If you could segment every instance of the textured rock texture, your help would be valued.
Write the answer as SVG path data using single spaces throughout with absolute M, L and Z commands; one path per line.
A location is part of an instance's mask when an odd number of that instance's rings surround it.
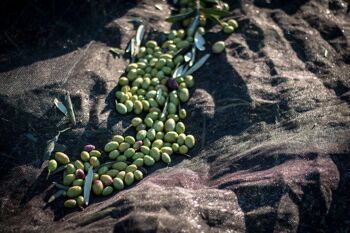
M 132 116 L 119 116 L 114 110 L 113 92 L 127 62 L 109 53 L 109 47 L 113 46 L 125 48 L 134 31 L 129 19 L 140 16 L 147 24 L 148 38 L 162 39 L 162 32 L 170 30 L 170 25 L 163 21 L 171 12 L 171 6 L 164 1 L 143 1 L 110 2 L 106 1 L 106 5 L 82 3 L 79 7 L 64 8 L 66 13 L 58 13 L 63 24 L 50 26 L 31 41 L 10 38 L 16 31 L 7 30 L 7 37 L 1 37 L 0 110 L 1 145 L 0 164 L 0 232 L 34 232 L 38 231 L 73 232 L 308 232 L 348 232 L 350 228 L 349 206 L 350 162 L 350 17 L 347 13 L 347 3 L 341 0 L 317 1 L 250 0 L 229 1 L 235 18 L 240 22 L 240 29 L 230 36 L 220 33 L 220 28 L 212 27 L 207 35 L 208 47 L 218 39 L 226 40 L 226 53 L 212 56 L 208 64 L 195 74 L 196 84 L 189 102 L 186 106 L 190 115 L 185 123 L 197 139 L 197 147 L 190 152 L 191 158 L 178 156 L 169 167 L 158 166 L 149 171 L 145 179 L 128 189 L 108 198 L 93 198 L 93 203 L 83 211 L 68 211 L 63 209 L 61 200 L 48 207 L 45 203 L 54 190 L 46 179 L 46 170 L 38 165 L 47 140 L 54 136 L 62 115 L 53 106 L 53 98 L 62 98 L 65 89 L 71 91 L 79 125 L 61 137 L 59 143 L 64 144 L 69 155 L 78 157 L 80 148 L 87 143 L 95 143 L 100 149 L 112 134 L 127 132 Z M 26 10 L 19 19 L 18 27 L 26 20 Z M 155 2 L 161 5 L 162 11 L 154 7 Z

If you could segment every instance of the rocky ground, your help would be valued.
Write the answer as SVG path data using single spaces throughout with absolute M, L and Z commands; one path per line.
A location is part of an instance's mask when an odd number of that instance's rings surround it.
M 208 46 L 219 39 L 225 40 L 227 47 L 225 54 L 212 56 L 206 65 L 195 74 L 196 84 L 186 108 L 190 114 L 185 123 L 198 142 L 196 148 L 190 152 L 191 158 L 178 156 L 169 167 L 158 166 L 149 171 L 145 179 L 126 190 L 107 198 L 93 198 L 94 202 L 83 211 L 63 209 L 61 200 L 49 206 L 45 203 L 54 190 L 46 179 L 46 171 L 39 163 L 47 140 L 56 135 L 61 115 L 53 106 L 53 98 L 62 98 L 64 90 L 69 90 L 72 95 L 78 121 L 77 127 L 61 136 L 59 142 L 65 145 L 68 155 L 78 155 L 83 145 L 93 143 L 101 148 L 111 135 L 126 132 L 132 116 L 120 116 L 115 112 L 113 96 L 118 79 L 128 62 L 109 53 L 110 46 L 125 48 L 134 32 L 130 19 L 140 16 L 147 24 L 147 38 L 162 38 L 162 33 L 169 30 L 171 25 L 163 20 L 171 14 L 171 5 L 163 1 L 142 0 L 138 1 L 105 1 L 105 4 L 86 1 L 48 6 L 28 4 L 7 12 L 8 19 L 1 24 L 12 23 L 0 38 L 1 49 L 0 62 L 0 126 L 1 130 L 0 145 L 0 232 L 69 231 L 80 232 L 298 232 L 350 232 L 350 158 L 350 16 L 347 12 L 347 2 L 340 0 L 319 1 L 255 0 L 229 1 L 234 18 L 238 20 L 240 27 L 238 31 L 228 36 L 213 26 L 207 34 Z M 155 8 L 156 1 L 163 10 Z

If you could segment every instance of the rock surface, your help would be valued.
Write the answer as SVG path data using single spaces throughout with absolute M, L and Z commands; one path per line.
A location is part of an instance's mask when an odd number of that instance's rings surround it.
M 115 111 L 113 97 L 118 79 L 128 62 L 109 53 L 110 46 L 125 48 L 134 32 L 130 19 L 137 16 L 147 22 L 148 38 L 160 38 L 171 26 L 163 20 L 172 13 L 170 6 L 165 1 L 157 1 L 163 10 L 154 7 L 155 1 L 145 0 L 123 3 L 113 2 L 105 7 L 95 6 L 100 15 L 89 16 L 84 5 L 80 7 L 82 18 L 70 23 L 73 30 L 59 36 L 57 26 L 42 44 L 22 43 L 23 50 L 2 51 L 0 98 L 1 155 L 0 200 L 0 232 L 35 232 L 40 231 L 71 232 L 315 232 L 346 232 L 350 230 L 350 213 L 349 175 L 350 167 L 350 20 L 346 3 L 340 0 L 319 1 L 247 0 L 230 2 L 234 18 L 238 19 L 241 28 L 230 36 L 221 33 L 217 27 L 212 27 L 207 35 L 209 45 L 224 39 L 227 46 L 226 53 L 212 56 L 207 65 L 195 74 L 196 84 L 187 107 L 189 116 L 185 123 L 198 142 L 196 148 L 189 153 L 193 158 L 179 157 L 168 167 L 159 166 L 149 171 L 145 179 L 133 186 L 108 198 L 93 198 L 93 203 L 82 211 L 64 211 L 61 200 L 47 207 L 46 202 L 54 190 L 47 180 L 44 166 L 38 165 L 47 141 L 55 135 L 62 115 L 53 106 L 54 97 L 61 99 L 65 90 L 69 90 L 72 95 L 78 122 L 77 127 L 61 136 L 59 142 L 67 147 L 66 152 L 74 157 L 85 144 L 92 143 L 101 148 L 111 135 L 127 131 L 132 116 L 120 116 Z

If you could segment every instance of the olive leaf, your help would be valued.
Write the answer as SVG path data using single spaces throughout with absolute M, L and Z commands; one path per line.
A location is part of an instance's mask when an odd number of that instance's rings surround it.
M 208 17 L 209 16 L 214 16 L 225 17 L 231 14 L 230 13 L 229 11 L 213 8 L 202 8 L 201 11 L 204 15 Z
M 65 115 L 67 115 L 67 111 L 68 113 L 66 106 L 60 101 L 56 98 L 54 99 L 54 103 L 59 110 Z
M 59 138 L 60 134 L 66 131 L 71 128 L 66 128 L 66 129 L 59 131 L 57 135 L 51 139 L 47 141 L 47 145 L 45 149 L 43 158 L 42 162 L 43 162 L 50 159 L 50 157 L 55 148 L 57 142 Z
M 56 182 L 53 182 L 53 183 L 55 186 L 56 187 L 59 189 L 63 190 L 67 190 L 70 188 L 67 186 L 63 185 Z
M 172 16 L 167 18 L 166 21 L 173 23 L 187 19 L 192 17 L 195 16 L 196 12 L 194 9 L 193 11 L 192 11 L 185 13 Z
M 193 32 L 196 30 L 199 25 L 199 17 L 200 17 L 198 12 L 197 10 L 197 14 L 194 19 L 192 23 L 188 29 L 188 31 Z
M 185 73 L 185 75 L 189 75 L 193 73 L 198 70 L 201 66 L 203 66 L 210 56 L 210 54 L 207 54 L 204 56 L 195 64 Z
M 142 24 L 143 22 L 143 20 L 142 19 L 137 17 L 134 17 L 128 21 L 129 23 Z
M 135 39 L 133 38 L 132 38 L 130 43 L 131 49 L 131 59 L 133 63 L 137 54 L 136 47 Z
M 207 17 L 214 22 L 216 24 L 218 24 L 222 26 L 223 24 L 223 23 L 219 18 L 219 17 L 214 15 L 211 15 Z
M 144 35 L 145 29 L 143 28 L 145 28 L 143 24 L 139 25 L 139 26 L 137 30 L 135 40 L 137 48 L 137 53 L 138 51 L 140 46 Z
M 204 43 L 205 45 L 205 40 L 203 36 L 200 33 L 196 32 L 195 35 L 194 39 L 195 45 L 198 50 L 203 51 L 205 50 Z
M 104 166 L 108 167 L 106 168 L 111 168 L 112 166 L 115 162 L 116 161 L 111 161 L 109 162 L 108 162 L 101 164 L 93 169 L 93 172 L 97 172 L 99 169 L 100 168 Z
M 65 190 L 60 190 L 56 192 L 49 198 L 48 203 L 50 203 L 57 199 L 63 195 L 64 192 L 65 194 Z
M 63 166 L 58 167 L 55 171 L 51 172 L 50 175 L 53 175 L 65 170 L 67 167 L 67 165 L 63 165 Z
M 162 6 L 159 4 L 155 4 L 155 8 L 159 10 L 163 10 Z
M 196 54 L 196 48 L 194 47 L 192 47 L 192 56 L 190 62 L 189 61 L 189 66 L 192 67 L 194 63 Z
M 191 60 L 192 56 L 192 52 L 191 51 L 187 52 L 184 56 L 184 58 L 185 62 L 189 62 Z
M 70 95 L 70 94 L 67 90 L 65 98 L 67 106 L 68 116 L 73 126 L 77 125 L 76 124 L 76 120 L 74 111 Z
M 91 166 L 88 171 L 87 175 L 85 179 L 84 188 L 84 197 L 85 205 L 88 205 L 89 203 L 89 201 L 91 189 L 93 178 L 93 167 Z
M 168 101 L 169 103 L 169 97 L 167 97 L 163 110 L 161 114 L 160 119 L 165 119 L 167 111 Z
M 156 101 L 159 102 L 161 97 L 162 97 L 163 92 L 162 88 L 159 88 L 156 93 Z
M 126 49 L 125 48 L 125 53 L 131 53 L 131 45 L 132 39 L 130 39 L 130 40 Z

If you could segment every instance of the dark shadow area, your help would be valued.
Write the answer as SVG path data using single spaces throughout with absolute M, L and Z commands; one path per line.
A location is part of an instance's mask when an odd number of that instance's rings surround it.
M 303 5 L 309 1 L 310 0 L 298 0 L 294 1 L 282 0 L 254 0 L 254 4 L 257 6 L 262 7 L 274 9 L 279 8 L 286 12 L 287 14 L 292 15 L 296 13 L 302 5 Z
M 110 36 L 113 32 L 104 29 L 105 24 L 123 15 L 131 8 L 137 4 L 137 1 L 110 0 L 98 1 L 94 0 L 90 1 L 80 0 L 69 1 L 69 0 L 58 1 L 30 0 L 26 1 L 22 0 L 5 0 L 0 3 L 0 10 L 2 17 L 0 25 L 1 30 L 0 41 L 0 72 L 12 70 L 18 67 L 29 65 L 35 62 L 60 56 L 72 52 L 78 48 L 83 47 L 91 41 L 99 41 L 104 43 L 109 46 L 118 46 L 121 39 L 117 36 Z

